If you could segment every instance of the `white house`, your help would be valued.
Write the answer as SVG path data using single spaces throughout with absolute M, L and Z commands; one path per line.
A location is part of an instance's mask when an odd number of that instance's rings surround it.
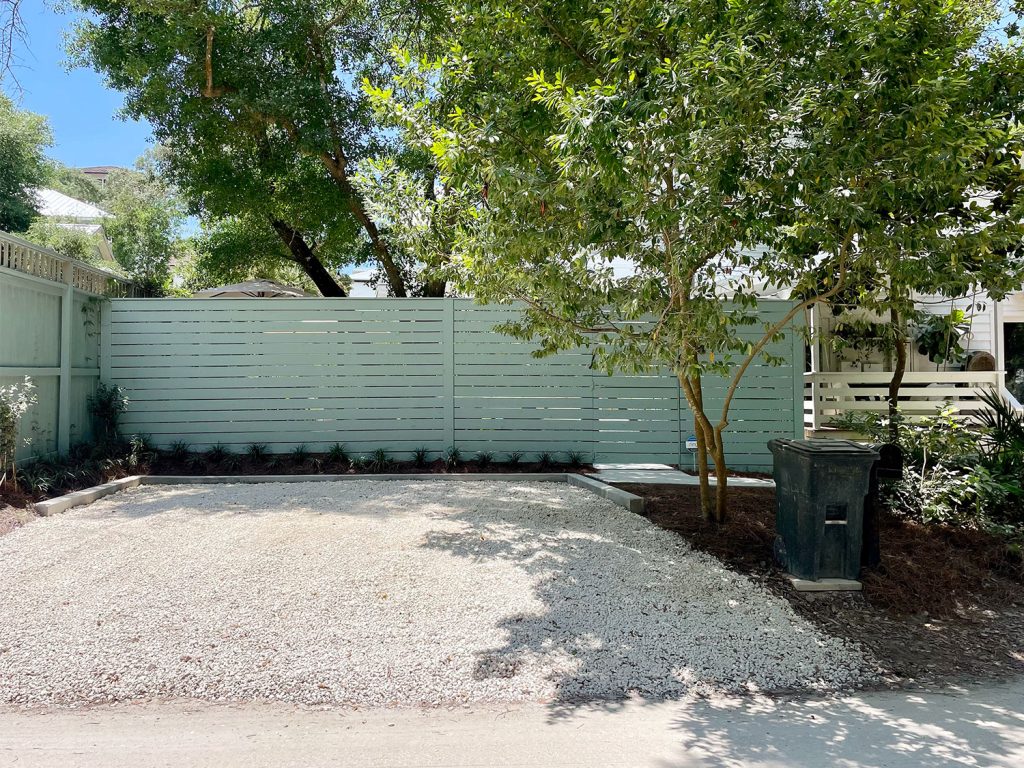
M 93 236 L 98 254 L 103 261 L 115 262 L 111 246 L 103 226 L 103 221 L 112 215 L 91 203 L 76 199 L 52 189 L 37 188 L 35 192 L 38 212 L 41 216 L 57 226 L 73 230 L 81 231 Z

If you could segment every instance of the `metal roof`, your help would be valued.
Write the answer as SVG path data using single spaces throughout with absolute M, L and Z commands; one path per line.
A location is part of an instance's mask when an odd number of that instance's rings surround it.
M 65 218 L 88 221 L 99 220 L 111 216 L 108 212 L 92 204 L 71 197 L 55 190 L 38 188 L 34 190 L 40 215 L 49 218 Z

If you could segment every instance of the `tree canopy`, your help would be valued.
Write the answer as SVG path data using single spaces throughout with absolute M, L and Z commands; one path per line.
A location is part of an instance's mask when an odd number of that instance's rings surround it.
M 52 135 L 45 117 L 17 108 L 9 98 L 0 93 L 0 230 L 19 232 L 25 230 L 36 215 L 36 203 L 33 190 L 42 184 L 47 175 L 46 149 L 52 144 Z
M 542 353 L 587 344 L 607 369 L 668 368 L 676 372 L 695 417 L 699 465 L 710 455 L 718 476 L 717 516 L 725 514 L 725 440 L 731 395 L 748 367 L 804 308 L 857 284 L 884 286 L 878 301 L 908 301 L 911 289 L 956 293 L 978 283 L 997 294 L 1020 284 L 1021 203 L 1020 48 L 986 36 L 998 19 L 996 3 L 961 0 L 797 3 L 786 0 L 579 2 L 510 1 L 498 3 L 452 3 L 448 54 L 435 60 L 409 58 L 399 80 L 368 87 L 380 109 L 390 111 L 413 140 L 428 134 L 446 185 L 472 204 L 460 224 L 454 255 L 465 285 L 481 300 L 526 302 L 523 319 L 506 330 L 539 341 Z M 758 296 L 782 291 L 797 298 L 786 323 L 763 326 L 760 342 L 740 331 L 758 325 L 754 309 Z M 723 377 L 727 396 L 710 413 L 702 384 L 707 376 Z M 406 98 L 420 90 L 454 103 L 441 117 L 426 98 Z M 705 464 L 701 469 L 705 509 L 712 513 Z M 615 278 L 615 263 L 628 264 L 628 276 Z
M 434 22 L 430 5 L 409 0 L 359 0 L 355 2 L 266 0 L 256 3 L 198 3 L 186 6 L 161 0 L 79 0 L 79 5 L 91 15 L 77 30 L 75 49 L 79 60 L 101 71 L 112 85 L 126 95 L 126 112 L 150 121 L 159 140 L 168 147 L 167 173 L 203 219 L 240 218 L 279 238 L 287 249 L 274 251 L 298 264 L 325 295 L 345 294 L 325 264 L 376 262 L 393 296 L 414 293 L 417 268 L 388 237 L 385 222 L 375 220 L 353 181 L 358 163 L 385 150 L 392 139 L 377 123 L 359 84 L 364 76 L 381 73 L 388 64 L 390 42 L 418 40 Z

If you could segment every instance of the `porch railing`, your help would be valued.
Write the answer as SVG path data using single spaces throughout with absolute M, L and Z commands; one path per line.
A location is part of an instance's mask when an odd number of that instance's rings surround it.
M 885 413 L 888 409 L 888 389 L 892 374 L 888 372 L 849 372 L 845 373 L 805 373 L 805 426 L 814 430 L 832 427 L 844 415 L 854 413 Z M 932 416 L 948 400 L 964 415 L 969 417 L 987 408 L 979 395 L 986 391 L 1003 392 L 1002 372 L 955 372 L 909 372 L 905 374 L 899 394 L 899 403 L 902 414 L 910 419 Z

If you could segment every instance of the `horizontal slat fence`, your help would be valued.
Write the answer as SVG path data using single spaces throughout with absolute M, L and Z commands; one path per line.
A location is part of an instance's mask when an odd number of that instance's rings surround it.
M 591 353 L 579 350 L 538 359 L 531 355 L 536 346 L 495 332 L 494 326 L 515 316 L 514 308 L 482 306 L 459 299 L 301 299 L 113 299 L 104 318 L 102 378 L 125 387 L 130 404 L 124 429 L 149 434 L 159 446 L 181 440 L 200 450 L 220 443 L 237 452 L 256 442 L 282 453 L 300 445 L 319 451 L 339 441 L 358 454 L 381 448 L 402 456 L 422 446 L 437 455 L 456 445 L 466 457 L 488 450 L 499 459 L 516 450 L 528 461 L 544 451 L 560 457 L 575 450 L 592 462 L 689 462 L 684 443 L 693 426 L 675 378 L 664 374 L 607 376 L 591 369 Z M 795 435 L 802 427 L 801 397 L 803 348 L 797 333 L 769 350 L 791 362 L 779 367 L 753 365 L 736 400 L 727 448 L 734 469 L 762 469 L 771 465 L 766 443 L 770 437 Z M 759 311 L 767 319 L 784 315 L 788 304 L 766 301 Z M 720 398 L 721 381 L 707 377 L 708 399 Z

